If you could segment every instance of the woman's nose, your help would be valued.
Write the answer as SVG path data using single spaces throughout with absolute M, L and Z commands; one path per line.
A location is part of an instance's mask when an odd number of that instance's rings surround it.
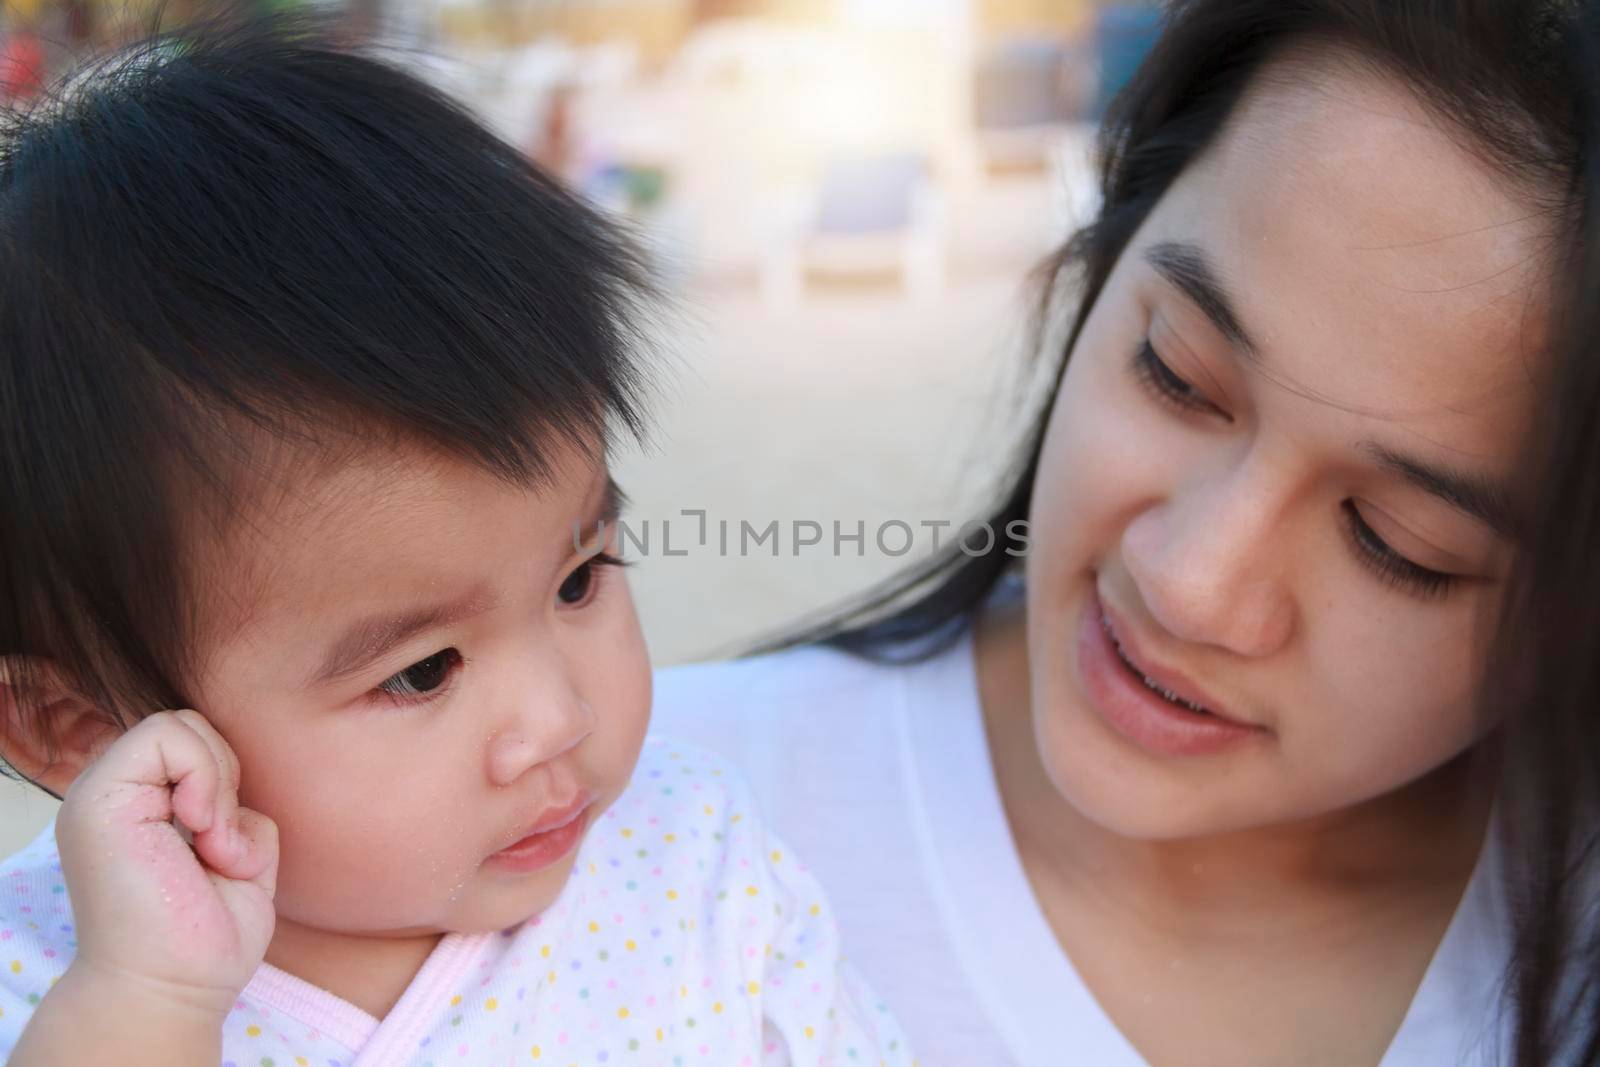
M 1254 657 L 1270 655 L 1286 643 L 1294 630 L 1295 608 L 1286 580 L 1295 565 L 1280 495 L 1252 480 L 1248 468 L 1238 468 L 1225 479 L 1178 493 L 1140 514 L 1125 530 L 1122 543 L 1124 562 L 1150 613 L 1174 638 Z

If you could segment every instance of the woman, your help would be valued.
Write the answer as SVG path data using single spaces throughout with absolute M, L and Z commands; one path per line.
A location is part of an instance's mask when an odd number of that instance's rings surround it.
M 1518 577 L 1518 547 L 1573 536 L 1551 527 L 1524 459 L 1543 404 L 1595 404 L 1573 268 L 1596 253 L 1585 233 L 1600 135 L 1594 131 L 1594 7 L 1552 0 L 1187 0 L 1107 122 L 1103 209 L 1055 264 L 1054 278 L 1079 295 L 1051 398 L 988 527 L 1027 520 L 1031 547 L 1019 587 L 1005 537 L 980 536 L 821 630 L 834 647 L 665 672 L 658 682 L 660 729 L 698 739 L 742 762 L 780 829 L 819 868 L 859 964 L 898 1010 L 929 1064 L 1422 1064 L 1493 1063 L 1517 1048 L 1524 1063 L 1588 1062 L 1595 995 L 1573 975 L 1560 941 L 1584 827 L 1565 816 L 1578 802 L 1550 792 L 1548 754 L 1502 709 L 1528 707 L 1530 680 L 1552 676 L 1503 670 L 1483 689 L 1498 617 L 1536 615 L 1538 575 Z M 1500 725 L 1509 720 L 1514 768 L 1506 796 L 1509 831 L 1522 826 L 1523 797 L 1566 804 L 1559 821 L 1578 832 L 1512 836 L 1511 864 L 1493 834 Z M 1557 473 L 1596 497 L 1595 470 L 1574 434 Z M 1508 869 L 1537 906 L 1520 926 L 1502 891 Z

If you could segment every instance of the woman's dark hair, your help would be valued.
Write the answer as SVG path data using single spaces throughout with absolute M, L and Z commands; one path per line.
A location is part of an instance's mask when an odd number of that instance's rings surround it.
M 995 532 L 1027 520 L 1043 435 L 1068 354 L 1126 244 L 1178 176 L 1214 142 L 1246 90 L 1270 63 L 1296 52 L 1338 53 L 1399 77 L 1472 148 L 1514 180 L 1549 218 L 1552 276 L 1571 288 L 1555 294 L 1565 337 L 1549 391 L 1551 438 L 1534 441 L 1524 507 L 1528 534 L 1486 696 L 1487 710 L 1507 722 L 1501 811 L 1516 918 L 1516 945 L 1506 988 L 1517 1004 L 1516 1057 L 1523 1066 L 1600 1063 L 1600 885 L 1590 861 L 1600 823 L 1600 416 L 1600 228 L 1600 51 L 1595 0 L 1177 0 L 1169 6 L 1162 36 L 1128 88 L 1112 104 L 1100 136 L 1102 209 L 1042 271 L 1051 297 L 1070 291 L 1077 301 L 1065 345 L 1046 354 L 1055 361 L 1050 398 L 1034 416 L 986 525 Z M 959 638 L 1014 561 L 1007 540 L 979 532 L 778 645 L 820 640 L 877 659 L 902 662 L 934 655 Z
M 1503 723 L 1498 808 L 1517 933 L 1511 990 L 1518 1004 L 1518 1063 L 1523 1064 L 1600 1064 L 1600 350 L 1600 5 L 1589 4 L 1574 40 L 1575 64 L 1586 76 L 1573 87 L 1583 155 L 1572 185 L 1581 210 L 1573 229 L 1579 236 L 1561 273 L 1573 286 L 1563 295 L 1562 337 L 1528 457 L 1520 468 L 1531 473 L 1527 525 L 1488 676 L 1485 711 Z
M 190 26 L 94 63 L 26 113 L 9 115 L 0 137 L 0 653 L 14 672 L 12 696 L 25 702 L 47 661 L 97 706 L 122 719 L 184 705 L 200 588 L 184 557 L 195 529 L 221 531 L 237 516 L 244 492 L 285 454 L 319 463 L 361 448 L 407 443 L 466 461 L 516 484 L 543 484 L 555 446 L 568 442 L 599 458 L 614 433 L 640 433 L 645 399 L 643 314 L 657 306 L 644 264 L 624 237 L 445 96 L 389 64 L 345 50 L 320 20 L 275 18 Z M 44 708 L 22 710 L 49 737 Z

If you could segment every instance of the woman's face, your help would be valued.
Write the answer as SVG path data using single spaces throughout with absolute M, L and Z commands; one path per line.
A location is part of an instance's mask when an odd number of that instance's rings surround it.
M 1518 444 L 1529 419 L 1545 324 L 1544 230 L 1526 199 L 1397 84 L 1328 66 L 1262 78 L 1215 145 L 1184 172 L 1125 249 L 1072 351 L 1044 443 L 1032 512 L 1028 629 L 1036 738 L 1055 787 L 1090 819 L 1126 836 L 1169 838 L 1247 829 L 1326 814 L 1390 792 L 1449 762 L 1486 732 L 1473 706 L 1486 614 L 1496 606 L 1512 548 L 1504 518 Z

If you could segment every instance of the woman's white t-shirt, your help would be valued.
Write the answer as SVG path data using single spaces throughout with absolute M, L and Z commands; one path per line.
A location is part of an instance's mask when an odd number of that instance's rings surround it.
M 934 658 L 914 665 L 880 665 L 832 649 L 804 648 L 754 659 L 678 667 L 657 673 L 654 728 L 720 753 L 741 766 L 777 832 L 805 855 L 836 908 L 844 952 L 898 1014 L 927 1067 L 988 1067 L 1080 1064 L 1096 1067 L 1144 1067 L 1145 1062 L 1102 1011 L 1057 943 L 1031 891 L 1002 810 L 979 705 L 970 637 Z M 1509 1063 L 1499 995 L 1506 957 L 1505 910 L 1492 870 L 1492 844 L 1483 857 L 1381 1067 Z

